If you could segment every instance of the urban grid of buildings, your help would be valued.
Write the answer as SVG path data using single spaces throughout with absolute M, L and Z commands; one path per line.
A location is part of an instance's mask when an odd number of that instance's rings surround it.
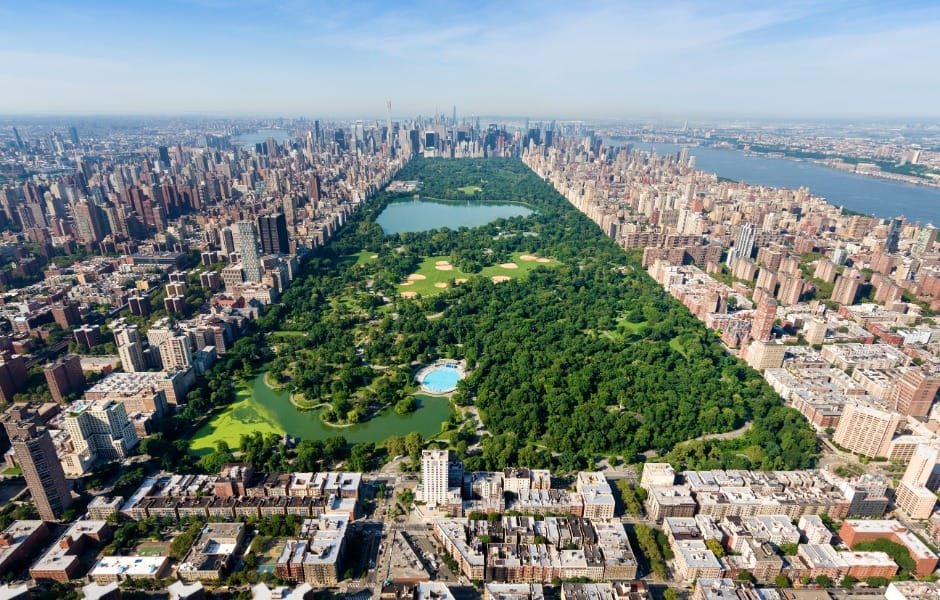
M 816 427 L 827 445 L 872 461 L 864 474 L 825 469 L 783 472 L 674 470 L 667 464 L 645 463 L 639 482 L 647 518 L 665 535 L 674 583 L 693 588 L 692 599 L 791 598 L 793 590 L 770 588 L 783 575 L 791 581 L 893 578 L 901 571 L 895 555 L 852 548 L 878 539 L 893 543 L 909 556 L 916 577 L 929 577 L 937 568 L 940 516 L 934 509 L 940 484 L 940 414 L 935 402 L 940 383 L 940 327 L 926 312 L 940 309 L 940 255 L 933 226 L 845 213 L 805 190 L 782 190 L 727 181 L 697 170 L 690 150 L 662 156 L 609 145 L 582 124 L 525 125 L 517 130 L 444 115 L 397 122 L 383 122 L 323 123 L 300 119 L 275 125 L 291 134 L 241 143 L 237 125 L 196 132 L 158 123 L 143 133 L 130 128 L 59 131 L 47 125 L 22 126 L 0 141 L 0 314 L 0 422 L 10 442 L 5 467 L 21 472 L 40 519 L 14 521 L 0 533 L 0 574 L 28 571 L 30 582 L 0 585 L 0 597 L 29 598 L 35 584 L 80 583 L 87 598 L 117 598 L 129 584 L 166 585 L 171 598 L 199 598 L 236 568 L 256 533 L 247 524 L 278 517 L 300 523 L 298 535 L 271 540 L 267 550 L 278 586 L 260 583 L 247 590 L 256 598 L 304 598 L 314 589 L 347 585 L 345 571 L 363 550 L 364 504 L 375 491 L 368 474 L 344 472 L 261 474 L 238 462 L 213 475 L 155 474 L 128 497 L 95 497 L 81 516 L 62 522 L 79 499 L 75 481 L 103 464 L 125 460 L 184 403 L 197 378 L 230 349 L 267 304 L 277 303 L 305 261 L 412 158 L 518 156 L 626 250 L 636 250 L 648 272 Z M 456 567 L 455 577 L 487 599 L 652 599 L 631 537 L 635 522 L 618 514 L 615 488 L 602 471 L 585 471 L 562 483 L 547 470 L 511 467 L 499 472 L 468 472 L 445 450 L 424 450 L 414 510 L 429 528 L 428 538 Z M 383 599 L 455 598 L 449 586 L 430 577 L 437 567 L 407 529 L 394 525 L 378 542 L 377 595 Z M 181 558 L 105 552 L 119 522 L 154 520 L 175 524 L 198 522 L 199 530 Z M 887 598 L 939 598 L 940 590 L 929 582 L 895 581 L 884 590 Z M 47 382 L 48 398 L 23 397 L 33 373 Z M 927 152 L 911 162 L 934 160 Z

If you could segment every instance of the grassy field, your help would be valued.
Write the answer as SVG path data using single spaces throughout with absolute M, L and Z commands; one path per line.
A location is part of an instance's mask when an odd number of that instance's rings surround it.
M 355 256 L 356 258 L 355 264 L 359 265 L 369 263 L 373 261 L 377 258 L 377 255 L 367 250 L 363 250 L 358 253 L 350 256 Z
M 413 280 L 410 284 L 399 285 L 399 293 L 406 292 L 414 292 L 424 297 L 437 295 L 446 288 L 452 286 L 455 279 L 469 279 L 476 276 L 491 277 L 507 277 L 514 278 L 523 277 L 538 266 L 558 266 L 559 262 L 552 259 L 548 262 L 538 262 L 534 260 L 521 260 L 522 253 L 514 253 L 511 262 L 516 264 L 517 268 L 508 268 L 498 265 L 489 266 L 482 269 L 480 273 L 474 274 L 465 273 L 455 266 L 448 270 L 439 269 L 437 263 L 441 261 L 447 261 L 449 257 L 443 256 L 429 257 L 422 262 L 416 274 L 425 278 Z
M 272 331 L 269 336 L 276 337 L 300 337 L 306 335 L 307 332 L 302 331 L 284 330 L 280 330 L 276 331 Z
M 457 188 L 455 190 L 464 194 L 471 195 L 475 193 L 480 193 L 483 191 L 481 186 L 475 185 L 468 185 Z
M 216 415 L 205 425 L 198 430 L 191 440 L 190 452 L 199 456 L 211 453 L 215 448 L 217 442 L 224 439 L 233 450 L 237 447 L 242 434 L 250 434 L 257 431 L 263 434 L 272 433 L 283 435 L 284 431 L 270 416 L 263 413 L 252 403 L 249 389 L 239 389 L 238 394 L 238 400 Z
M 135 551 L 135 555 L 142 557 L 158 557 L 166 555 L 168 544 L 156 543 L 141 543 L 136 546 Z

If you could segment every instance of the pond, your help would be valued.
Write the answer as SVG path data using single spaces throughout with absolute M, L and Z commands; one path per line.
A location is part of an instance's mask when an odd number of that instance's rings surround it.
M 398 415 L 390 408 L 386 409 L 376 417 L 365 423 L 344 427 L 330 427 L 322 422 L 319 415 L 322 409 L 299 411 L 290 403 L 288 391 L 277 391 L 265 384 L 263 372 L 253 380 L 239 389 L 236 400 L 223 411 L 216 415 L 193 436 L 189 450 L 198 456 L 213 451 L 218 440 L 225 440 L 231 448 L 236 448 L 242 434 L 255 432 L 286 434 L 303 439 L 326 439 L 340 434 L 352 443 L 374 442 L 379 443 L 391 436 L 404 436 L 415 430 L 427 439 L 440 432 L 443 423 L 449 420 L 451 412 L 449 399 L 420 395 L 416 395 L 419 407 L 415 412 L 405 415 Z
M 514 203 L 462 202 L 452 202 L 421 200 L 405 200 L 389 203 L 376 220 L 386 234 L 393 234 L 405 232 L 431 231 L 445 227 L 456 230 L 462 227 L 478 227 L 498 219 L 530 215 L 533 211 L 525 205 Z

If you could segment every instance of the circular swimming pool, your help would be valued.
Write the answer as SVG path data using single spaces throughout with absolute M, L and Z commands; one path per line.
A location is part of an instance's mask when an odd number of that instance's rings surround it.
M 421 385 L 427 392 L 440 394 L 447 393 L 455 390 L 460 379 L 460 372 L 455 365 L 442 365 L 430 369 L 425 372 L 421 380 Z

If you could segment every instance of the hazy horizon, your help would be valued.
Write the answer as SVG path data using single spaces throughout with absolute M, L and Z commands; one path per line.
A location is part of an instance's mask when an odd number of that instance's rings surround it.
M 384 118 L 387 98 L 396 117 L 457 112 L 459 116 L 517 115 L 540 119 L 641 120 L 925 120 L 940 116 L 940 83 L 931 60 L 940 53 L 940 6 L 932 3 L 787 2 L 764 5 L 666 2 L 651 6 L 606 2 L 583 4 L 544 2 L 407 2 L 403 3 L 240 0 L 175 0 L 152 5 L 107 1 L 76 5 L 59 0 L 0 4 L 0 86 L 11 92 L 0 96 L 0 117 L 134 117 L 275 118 L 279 117 Z

